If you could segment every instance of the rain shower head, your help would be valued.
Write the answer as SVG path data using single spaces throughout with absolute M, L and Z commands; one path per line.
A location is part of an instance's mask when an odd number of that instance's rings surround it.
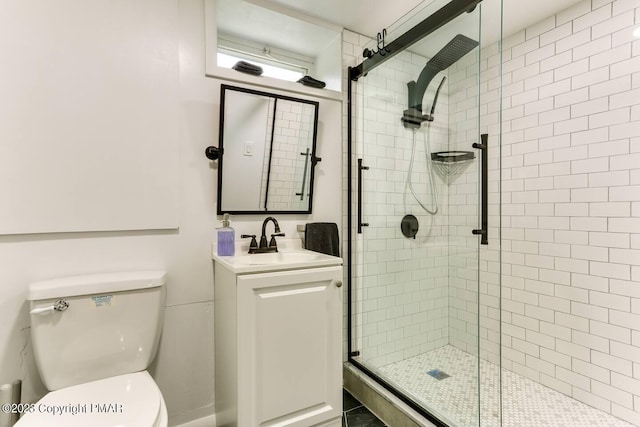
M 478 42 L 459 33 L 437 53 L 429 60 L 420 74 L 417 82 L 411 81 L 407 83 L 408 91 L 408 109 L 404 111 L 402 119 L 404 126 L 410 128 L 419 128 L 421 123 L 426 120 L 433 121 L 433 107 L 431 115 L 422 115 L 422 99 L 427 88 L 434 77 L 440 72 L 448 68 L 476 47 L 478 46 Z
M 471 51 L 478 45 L 478 42 L 461 34 L 458 34 L 442 49 L 432 58 L 427 62 L 427 66 L 432 66 L 436 68 L 440 71 L 447 69 L 454 63 Z

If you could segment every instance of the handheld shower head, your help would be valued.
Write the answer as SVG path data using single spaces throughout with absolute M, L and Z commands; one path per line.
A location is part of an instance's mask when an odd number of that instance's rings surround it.
M 439 93 L 447 77 L 443 77 L 437 89 L 433 100 L 432 107 L 430 113 L 430 120 L 432 121 L 434 117 L 434 114 L 435 108 Z

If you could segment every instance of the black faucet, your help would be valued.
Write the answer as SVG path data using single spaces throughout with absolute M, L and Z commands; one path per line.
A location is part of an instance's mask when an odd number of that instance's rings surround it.
M 264 221 L 262 227 L 262 232 L 259 246 L 256 252 L 259 253 L 274 252 L 278 252 L 277 245 L 275 238 L 277 236 L 285 236 L 285 233 L 281 232 L 279 225 L 277 221 L 274 217 L 267 217 Z M 269 221 L 273 222 L 274 226 L 274 234 L 271 234 L 271 238 L 269 243 L 267 245 L 266 230 L 266 226 Z

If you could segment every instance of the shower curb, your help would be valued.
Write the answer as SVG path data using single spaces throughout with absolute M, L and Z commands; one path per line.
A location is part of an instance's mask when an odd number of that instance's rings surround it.
M 346 362 L 343 366 L 343 384 L 344 388 L 387 425 L 395 427 L 434 427 L 434 425 L 420 416 L 420 415 L 367 376 L 350 363 Z

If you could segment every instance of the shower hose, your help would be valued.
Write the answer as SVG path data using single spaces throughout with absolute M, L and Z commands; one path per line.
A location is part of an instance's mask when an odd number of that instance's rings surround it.
M 408 186 L 413 196 L 416 201 L 424 211 L 431 215 L 437 214 L 439 208 L 438 203 L 438 199 L 434 177 L 433 169 L 431 160 L 430 143 L 430 122 L 427 122 L 427 127 L 424 139 L 426 158 L 426 165 L 429 176 L 430 185 L 432 194 L 433 207 L 430 209 L 420 200 L 413 187 L 412 178 L 412 171 L 415 157 L 417 133 L 417 129 L 413 129 L 412 142 L 412 147 L 407 179 Z

